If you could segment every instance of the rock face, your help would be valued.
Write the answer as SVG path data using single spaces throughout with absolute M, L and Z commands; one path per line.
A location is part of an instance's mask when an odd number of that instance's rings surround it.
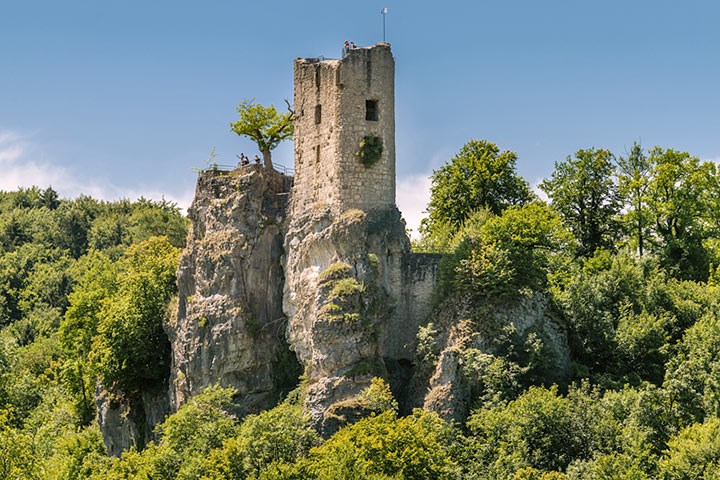
M 302 210 L 285 218 L 292 178 L 254 166 L 228 172 L 206 171 L 199 177 L 195 199 L 189 211 L 192 226 L 178 272 L 178 302 L 176 315 L 165 325 L 172 351 L 169 400 L 173 411 L 204 387 L 217 383 L 237 389 L 236 403 L 240 415 L 272 407 L 286 390 L 296 386 L 303 371 L 307 380 L 306 404 L 319 430 L 327 435 L 361 414 L 361 406 L 353 413 L 353 398 L 370 384 L 373 375 L 388 378 L 396 396 L 402 400 L 410 380 L 418 328 L 427 317 L 438 256 L 413 256 L 400 214 L 396 207 L 365 211 L 350 209 L 335 217 L 328 207 Z M 132 436 L 132 432 L 120 429 L 121 435 Z M 115 414 L 106 409 L 108 420 Z
M 102 386 L 97 385 L 95 399 L 98 415 L 98 422 L 108 455 L 119 457 L 123 452 L 133 446 L 141 450 L 154 436 L 154 427 L 163 420 L 168 413 L 170 408 L 166 385 L 161 385 L 156 388 L 143 391 L 137 396 L 131 399 L 118 399 L 110 397 Z
M 285 212 L 292 178 L 254 165 L 230 172 L 206 171 L 199 178 L 195 198 L 188 213 L 192 223 L 187 246 L 181 258 L 178 274 L 178 314 L 165 326 L 172 348 L 170 398 L 173 410 L 206 386 L 217 383 L 237 389 L 238 414 L 242 415 L 273 406 L 285 390 L 294 386 L 300 371 L 300 366 L 285 341 L 286 319 L 282 309 L 284 276 L 282 267 Z
M 421 328 L 418 347 L 417 368 L 412 384 L 411 404 L 434 411 L 447 420 L 465 421 L 474 400 L 478 398 L 489 399 L 501 392 L 512 392 L 520 382 L 531 383 L 560 383 L 569 375 L 570 355 L 566 332 L 545 295 L 537 292 L 528 292 L 519 296 L 513 301 L 498 304 L 490 301 L 480 307 L 470 299 L 452 296 L 440 305 L 433 316 L 434 321 Z
M 285 391 L 296 386 L 304 372 L 305 404 L 319 432 L 325 436 L 368 413 L 356 399 L 376 375 L 387 380 L 404 414 L 416 406 L 434 410 L 447 419 L 464 420 L 474 399 L 510 390 L 520 382 L 562 380 L 570 366 L 566 335 L 547 299 L 540 293 L 521 294 L 514 302 L 484 304 L 452 295 L 432 313 L 430 302 L 441 256 L 413 254 L 400 213 L 395 206 L 365 210 L 351 209 L 336 215 L 328 206 L 294 208 L 288 215 L 291 178 L 253 166 L 229 172 L 205 172 L 199 179 L 196 196 L 189 213 L 192 223 L 188 244 L 182 256 L 178 276 L 179 293 L 177 315 L 165 326 L 173 348 L 169 399 L 173 411 L 204 387 L 216 383 L 237 388 L 238 414 L 242 415 L 274 406 Z M 105 409 L 107 419 L 122 418 L 122 414 Z M 120 428 L 120 435 L 130 437 L 136 433 Z
M 388 378 L 396 396 L 402 400 L 412 375 L 417 330 L 427 317 L 437 261 L 437 256 L 413 256 L 400 214 L 396 207 L 364 211 L 351 209 L 335 217 L 328 207 L 302 210 L 285 218 L 292 178 L 254 166 L 228 172 L 206 171 L 199 177 L 195 199 L 189 211 L 192 226 L 178 272 L 178 302 L 176 315 L 165 325 L 172 351 L 169 397 L 172 411 L 209 384 L 218 383 L 236 388 L 239 416 L 274 406 L 286 390 L 296 386 L 303 371 L 307 380 L 306 405 L 321 432 L 327 435 L 361 414 L 361 407 L 354 413 L 353 398 L 370 384 L 373 375 Z
M 411 360 L 414 349 L 414 335 L 397 334 L 397 318 L 407 318 L 399 314 L 398 307 L 403 292 L 401 274 L 410 247 L 399 212 L 395 209 L 372 210 L 368 212 L 349 210 L 334 219 L 328 210 L 315 209 L 292 218 L 286 238 L 287 261 L 284 308 L 289 320 L 287 334 L 289 342 L 304 366 L 308 385 L 306 404 L 312 417 L 322 434 L 329 435 L 342 425 L 344 416 L 333 413 L 342 405 L 347 410 L 348 400 L 368 386 L 373 376 L 390 377 L 400 360 Z M 396 382 L 394 387 L 403 388 Z

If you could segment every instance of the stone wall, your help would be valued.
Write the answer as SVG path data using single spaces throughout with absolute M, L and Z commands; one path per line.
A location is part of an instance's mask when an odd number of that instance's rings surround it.
M 338 157 L 338 131 L 337 127 L 339 87 L 336 80 L 340 64 L 338 60 L 321 61 L 317 59 L 296 59 L 295 64 L 295 79 L 294 106 L 296 115 L 294 140 L 295 172 L 295 180 L 293 200 L 293 208 L 302 210 L 323 205 L 337 204 L 339 200 L 338 171 L 339 163 L 333 160 Z M 320 122 L 316 123 L 316 107 L 320 107 Z
M 394 329 L 393 333 L 385 338 L 385 347 L 386 355 L 395 358 L 412 360 L 415 354 L 416 338 L 419 327 L 426 323 L 431 313 L 433 290 L 437 280 L 438 265 L 443 256 L 442 254 L 407 253 L 404 258 L 401 268 L 401 278 L 399 282 L 398 307 L 395 316 Z
M 373 376 L 385 377 L 402 405 L 411 376 L 418 328 L 426 323 L 430 310 L 438 256 L 412 255 L 404 224 L 395 203 L 394 61 L 389 44 L 350 49 L 341 60 L 299 59 L 295 60 L 295 178 L 285 243 L 286 253 L 284 311 L 288 318 L 287 339 L 303 365 L 308 385 L 306 406 L 318 428 L 325 436 L 338 428 L 338 405 L 348 410 L 353 398 L 368 385 Z M 371 165 L 362 164 L 356 154 L 360 143 L 367 135 L 382 139 L 383 150 L 379 160 Z M 345 298 L 323 280 L 331 269 L 346 265 L 347 275 L 343 285 L 357 285 L 357 295 Z M 368 102 L 372 102 L 376 118 L 368 114 Z
M 295 138 L 295 183 L 292 208 L 302 210 L 327 206 L 337 215 L 349 209 L 367 210 L 377 208 L 393 207 L 395 202 L 394 79 L 394 60 L 388 43 L 350 50 L 342 60 L 299 59 L 295 60 L 295 109 L 296 113 Z M 383 152 L 379 161 L 371 166 L 362 165 L 356 156 L 360 141 L 366 136 L 378 136 L 383 142 Z M 366 120 L 366 101 L 377 101 L 378 120 Z

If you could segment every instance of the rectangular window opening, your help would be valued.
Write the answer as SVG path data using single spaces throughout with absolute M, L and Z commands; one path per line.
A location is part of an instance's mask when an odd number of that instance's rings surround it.
M 378 121 L 378 100 L 366 100 L 366 121 Z
M 316 164 L 319 164 L 320 160 L 320 145 L 317 145 L 315 148 L 315 157 Z
M 315 124 L 317 125 L 321 123 L 322 115 L 321 109 L 321 105 L 316 105 L 315 110 L 315 116 L 314 114 Z

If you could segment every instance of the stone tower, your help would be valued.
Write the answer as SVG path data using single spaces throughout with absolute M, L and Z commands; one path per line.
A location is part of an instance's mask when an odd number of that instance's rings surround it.
M 294 67 L 294 103 L 296 115 L 295 132 L 295 171 L 293 201 L 293 210 L 299 213 L 310 209 L 329 207 L 334 215 L 350 209 L 368 210 L 395 206 L 395 171 L 394 60 L 388 43 L 380 43 L 370 47 L 362 47 L 349 50 L 341 60 L 328 60 L 313 58 L 297 58 Z M 380 160 L 369 166 L 363 165 L 357 156 L 360 142 L 367 136 L 381 138 L 383 149 Z

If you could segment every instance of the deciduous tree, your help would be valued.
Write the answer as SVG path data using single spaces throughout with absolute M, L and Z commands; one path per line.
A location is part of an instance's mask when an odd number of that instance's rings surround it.
M 239 120 L 231 124 L 231 130 L 241 136 L 246 136 L 256 143 L 263 156 L 265 168 L 273 169 L 271 151 L 277 147 L 279 143 L 292 137 L 294 130 L 294 113 L 291 111 L 279 114 L 272 103 L 269 107 L 254 103 L 254 99 L 242 101 L 237 108 Z
M 644 254 L 648 226 L 647 197 L 647 191 L 651 170 L 651 163 L 638 143 L 634 143 L 629 155 L 618 159 L 618 170 L 619 192 L 625 202 L 627 211 L 624 216 L 629 225 L 640 256 Z
M 658 240 L 655 246 L 663 264 L 676 278 L 705 281 L 708 277 L 709 271 L 709 256 L 701 242 L 707 233 L 709 223 L 713 215 L 711 211 L 713 186 L 716 181 L 716 166 L 710 162 L 703 162 L 686 152 L 656 147 L 650 151 L 648 159 L 652 166 L 651 177 L 648 186 L 647 199 L 653 230 Z
M 104 386 L 110 390 L 128 393 L 133 392 L 160 380 L 168 373 L 170 345 L 162 327 L 162 323 L 168 302 L 176 291 L 175 274 L 180 251 L 169 243 L 166 237 L 153 237 L 148 240 L 130 247 L 119 261 L 118 290 L 113 296 L 105 300 L 97 316 L 99 320 L 97 330 L 98 334 L 94 337 L 91 356 Z
M 472 140 L 463 146 L 459 153 L 446 164 L 434 172 L 432 177 L 431 198 L 428 208 L 429 217 L 423 220 L 423 235 L 431 234 L 434 228 L 449 225 L 451 234 L 458 230 L 466 219 L 479 209 L 486 208 L 496 215 L 501 213 L 506 208 L 513 205 L 522 205 L 532 200 L 533 196 L 526 181 L 517 175 L 515 167 L 517 156 L 514 152 L 508 151 L 501 152 L 495 144 L 482 140 Z
M 553 208 L 563 216 L 568 227 L 574 234 L 579 242 L 578 255 L 587 257 L 592 255 L 597 248 L 612 248 L 616 232 L 616 224 L 615 217 L 621 209 L 616 187 L 613 181 L 614 167 L 614 155 L 608 150 L 591 148 L 577 151 L 574 157 L 570 156 L 563 162 L 556 162 L 555 169 L 550 178 L 543 181 L 539 187 L 551 198 Z

